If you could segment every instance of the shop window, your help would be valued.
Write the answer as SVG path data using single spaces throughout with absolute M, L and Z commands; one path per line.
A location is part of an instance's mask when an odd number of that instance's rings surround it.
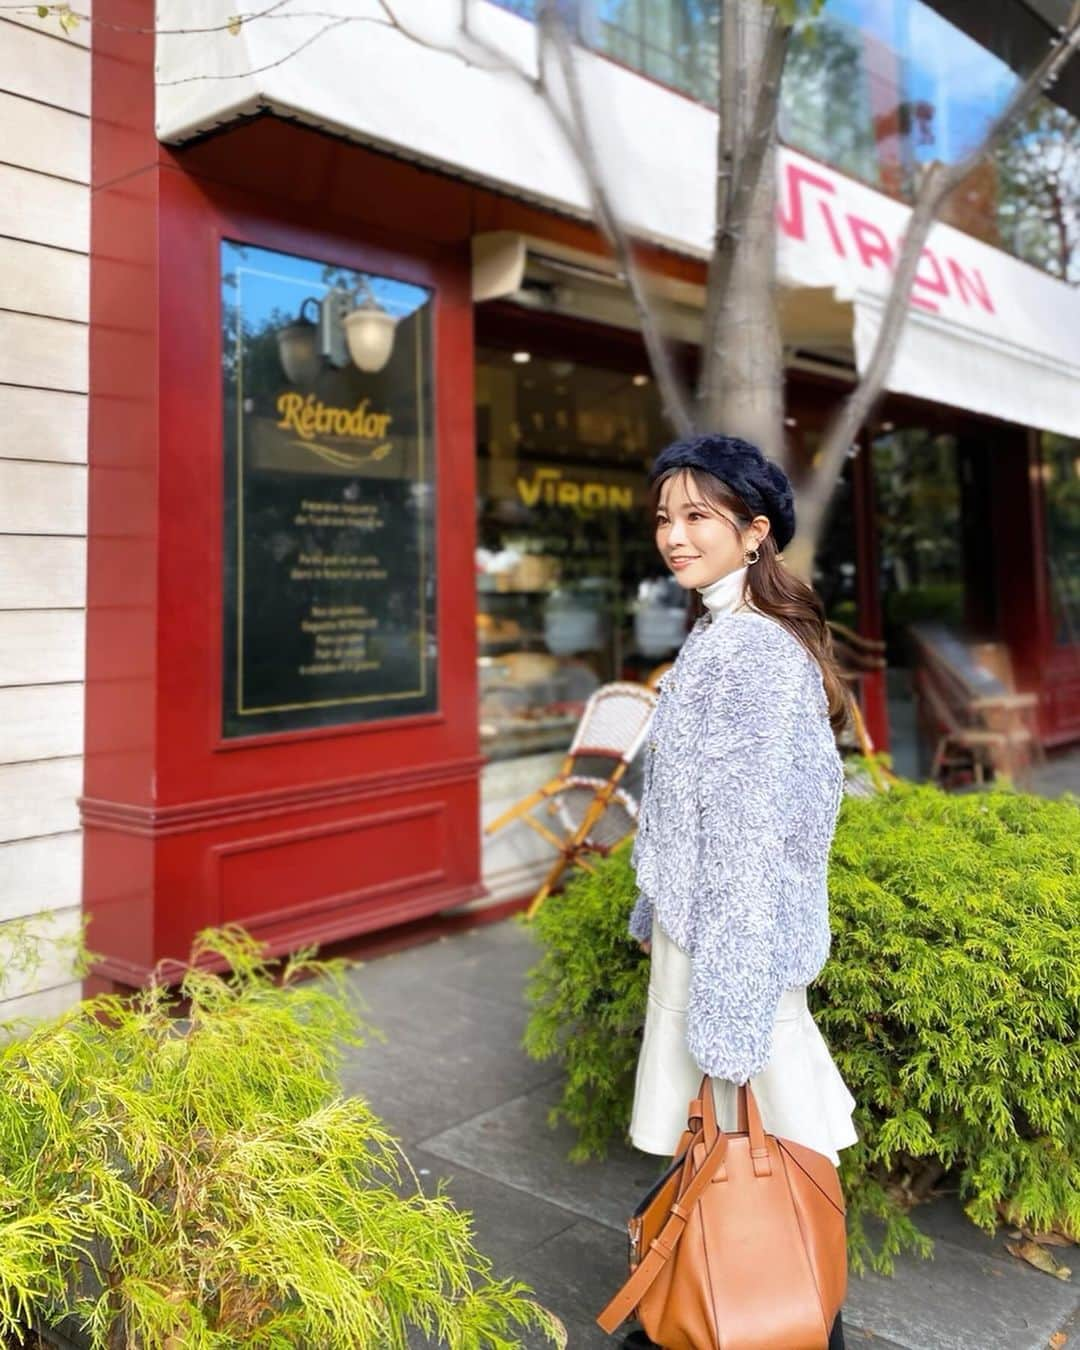
M 908 651 L 905 630 L 912 624 L 929 620 L 960 628 L 964 617 L 964 595 L 960 495 L 955 437 L 918 428 L 908 428 L 877 436 L 873 444 L 877 522 L 881 564 L 882 611 L 890 665 L 907 665 Z
M 1055 642 L 1060 645 L 1080 645 L 1080 440 L 1044 432 L 1042 439 L 1046 549 Z
M 787 143 L 888 194 L 912 202 L 926 167 L 936 161 L 957 162 L 976 145 L 1015 88 L 1018 78 L 1008 65 L 921 0 L 831 0 L 821 11 L 796 23 L 785 65 L 779 131 Z M 1020 124 L 1009 131 L 993 158 L 978 166 L 945 206 L 943 219 L 970 234 L 1008 250 L 1052 274 L 1075 281 L 1080 275 L 1080 224 L 1072 207 L 1080 161 L 1080 121 L 1060 105 L 1043 98 Z M 564 0 L 564 12 L 578 40 L 585 46 L 689 96 L 715 107 L 717 99 L 721 0 Z M 501 7 L 531 20 L 536 18 L 536 0 L 493 0 Z
M 871 110 L 874 93 L 884 75 L 867 62 L 863 37 L 856 25 L 823 19 L 798 29 L 793 36 L 785 68 L 780 117 L 781 134 L 788 143 L 851 176 L 877 186 L 884 186 Z
M 720 7 L 718 0 L 563 0 L 563 10 L 578 39 L 586 46 L 661 83 L 704 102 L 716 104 Z M 536 19 L 537 0 L 493 0 L 501 7 L 528 19 Z
M 856 530 L 852 464 L 850 457 L 846 462 L 830 502 L 823 532 L 814 557 L 812 583 L 822 600 L 827 619 L 858 631 Z M 807 430 L 803 435 L 803 443 L 813 463 L 821 437 L 820 432 Z
M 965 606 L 961 497 L 955 437 L 921 428 L 904 428 L 877 436 L 873 442 L 873 454 L 883 630 L 887 646 L 886 691 L 893 763 L 902 776 L 920 778 L 927 772 L 933 744 L 931 728 L 918 722 L 915 689 L 919 647 L 912 631 L 914 625 L 930 625 L 957 633 L 962 631 Z
M 1007 131 L 995 155 L 993 169 L 997 177 L 997 221 L 1003 245 L 1014 254 L 1058 277 L 1074 283 L 1080 282 L 1080 210 L 1077 203 L 1077 185 L 1080 180 L 1080 122 L 1062 107 L 1042 97 L 1024 119 Z
M 435 632 L 435 489 L 431 405 L 431 292 L 419 286 L 226 240 L 221 248 L 224 433 L 223 735 L 233 737 L 412 715 L 437 707 Z
M 621 678 L 644 679 L 657 664 L 673 657 L 685 633 L 685 598 L 656 555 L 647 509 L 647 470 L 658 448 L 669 439 L 653 384 L 646 376 L 519 352 L 480 348 L 477 360 L 478 488 L 477 613 L 481 746 L 490 759 L 565 748 L 588 696 L 602 683 Z

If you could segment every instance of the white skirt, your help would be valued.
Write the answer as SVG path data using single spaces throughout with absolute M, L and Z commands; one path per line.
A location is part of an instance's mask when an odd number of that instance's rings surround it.
M 859 1139 L 851 1118 L 855 1104 L 808 1009 L 805 986 L 787 990 L 781 998 L 774 1026 L 772 1055 L 765 1069 L 750 1081 L 766 1132 L 800 1143 L 838 1162 L 838 1151 Z M 635 1147 L 650 1154 L 672 1156 L 687 1122 L 687 1105 L 697 1094 L 703 1074 L 686 1047 L 686 1015 L 691 961 L 654 920 L 652 935 L 651 968 L 644 1036 L 638 1064 L 630 1136 Z M 720 1129 L 731 1132 L 737 1128 L 737 1085 L 728 1080 L 712 1080 Z

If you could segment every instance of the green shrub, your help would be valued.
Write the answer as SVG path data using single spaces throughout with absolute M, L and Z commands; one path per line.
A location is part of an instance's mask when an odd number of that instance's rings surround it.
M 832 853 L 830 881 L 833 951 L 809 998 L 816 1018 L 857 1101 L 858 1144 L 842 1153 L 853 1267 L 862 1270 L 866 1259 L 885 1272 L 905 1246 L 927 1253 L 929 1244 L 905 1211 L 947 1170 L 956 1178 L 968 1215 L 992 1231 L 1000 1202 L 1010 1203 L 1014 1221 L 1080 1233 L 1080 804 L 1000 791 L 951 797 L 932 787 L 901 783 L 882 795 L 845 800 Z M 559 1056 L 567 1066 L 564 1095 L 556 1111 L 578 1131 L 577 1156 L 598 1155 L 627 1129 L 648 965 L 624 929 L 635 889 L 625 848 L 543 907 L 535 923 L 545 952 L 530 978 L 526 1047 L 535 1057 Z M 865 1227 L 870 1215 L 885 1223 L 876 1236 Z
M 531 1326 L 562 1345 L 561 1327 L 516 1284 L 492 1280 L 489 1263 L 473 1247 L 470 1215 L 456 1210 L 444 1193 L 425 1198 L 393 1139 L 362 1100 L 340 1096 L 338 1073 L 344 1046 L 362 1044 L 365 1032 L 348 1000 L 341 965 L 298 956 L 275 981 L 250 940 L 233 930 L 203 936 L 177 993 L 156 986 L 128 1000 L 102 996 L 10 1041 L 0 1051 L 0 1333 L 19 1337 L 28 1324 L 55 1324 L 69 1313 L 94 1350 L 223 1350 L 237 1347 L 404 1348 L 410 1326 L 460 1349 L 519 1345 L 518 1329 Z M 206 969 L 213 958 L 224 958 L 234 973 L 224 978 Z

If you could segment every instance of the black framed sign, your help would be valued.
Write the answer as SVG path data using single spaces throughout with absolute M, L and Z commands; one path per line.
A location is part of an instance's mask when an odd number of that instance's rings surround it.
M 436 708 L 435 555 L 435 482 L 432 434 L 432 292 L 423 287 L 231 241 L 222 241 L 222 283 L 225 476 L 223 734 L 226 738 L 411 715 Z

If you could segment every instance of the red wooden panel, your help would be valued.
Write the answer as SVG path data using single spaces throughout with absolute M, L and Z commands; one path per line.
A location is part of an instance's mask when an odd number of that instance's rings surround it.
M 314 826 L 296 831 L 264 835 L 214 849 L 219 868 L 222 919 L 255 928 L 314 911 L 339 908 L 345 904 L 401 891 L 433 887 L 446 878 L 445 806 L 437 802 Z

